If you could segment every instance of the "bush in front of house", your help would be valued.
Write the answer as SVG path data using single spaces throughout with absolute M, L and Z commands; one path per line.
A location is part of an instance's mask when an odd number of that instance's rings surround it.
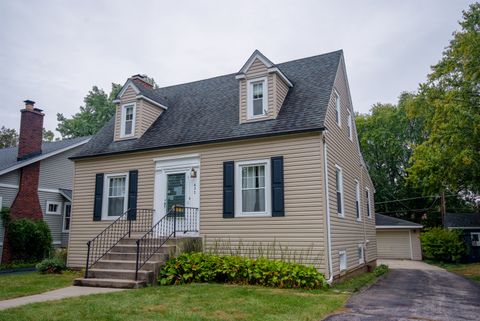
M 8 237 L 12 252 L 13 260 L 17 261 L 32 262 L 37 262 L 48 256 L 51 252 L 52 248 L 52 238 L 50 230 L 47 224 L 44 220 L 19 219 L 17 220 L 10 220 L 7 225 Z
M 378 277 L 388 272 L 389 271 L 389 267 L 387 265 L 383 264 L 381 264 L 374 269 L 373 273 Z
M 325 288 L 327 285 L 324 276 L 312 266 L 307 266 L 291 262 L 286 262 L 275 260 L 271 260 L 263 257 L 255 259 L 237 256 L 223 256 L 196 252 L 198 253 L 184 253 L 167 261 L 165 265 L 161 270 L 159 276 L 159 283 L 163 285 L 172 285 L 199 282 L 203 283 L 208 282 L 257 285 L 281 288 L 299 288 L 312 289 Z
M 448 230 L 440 228 L 432 228 L 422 233 L 420 237 L 422 246 L 423 253 L 425 258 L 445 262 L 459 262 L 466 252 L 466 247 L 461 237 L 461 231 L 455 230 Z
M 58 273 L 62 273 L 66 268 L 66 266 L 64 262 L 58 257 L 53 257 L 49 258 L 46 258 L 36 265 L 37 270 L 41 273 L 47 274 Z

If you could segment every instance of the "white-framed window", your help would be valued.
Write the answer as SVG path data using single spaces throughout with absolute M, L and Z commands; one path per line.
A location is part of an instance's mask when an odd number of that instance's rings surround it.
M 235 177 L 235 212 L 237 216 L 271 216 L 271 186 L 270 159 L 260 160 L 236 162 Z
M 358 254 L 358 260 L 359 264 L 363 264 L 365 262 L 364 253 L 364 248 L 363 244 L 358 244 L 357 252 Z
M 344 205 L 343 198 L 343 176 L 341 167 L 337 165 L 335 165 L 336 169 L 335 174 L 336 172 L 336 189 L 337 207 L 337 211 L 338 215 L 343 217 L 344 216 L 344 212 L 343 203 Z
M 267 76 L 262 78 L 254 79 L 247 81 L 247 118 L 252 119 L 266 116 L 268 111 L 268 85 Z
M 361 214 L 360 195 L 360 184 L 358 180 L 355 180 L 355 201 L 356 219 L 359 221 L 361 221 Z
M 47 201 L 46 204 L 46 214 L 56 215 L 60 215 L 61 213 L 61 203 L 59 202 L 51 201 Z
M 128 104 L 122 105 L 121 110 L 121 131 L 120 136 L 123 137 L 127 137 L 134 136 L 135 130 L 136 109 L 136 105 L 135 103 L 132 103 Z
M 471 236 L 472 246 L 478 247 L 479 245 L 480 247 L 480 232 L 471 232 L 470 234 Z
M 345 250 L 341 250 L 340 252 L 339 250 L 339 265 L 340 271 L 343 271 L 347 269 L 347 254 Z
M 103 201 L 102 219 L 106 220 L 111 219 L 115 219 L 119 216 L 123 214 L 127 209 L 128 203 L 128 173 L 120 173 L 116 174 L 105 174 L 104 190 Z
M 339 93 L 335 90 L 334 91 L 334 96 L 336 112 L 336 121 L 339 127 L 341 127 L 341 101 Z
M 70 229 L 71 213 L 72 206 L 70 202 L 65 202 L 64 207 L 64 211 L 63 224 L 62 231 L 65 232 L 69 232 Z
M 366 188 L 366 203 L 367 217 L 370 218 L 372 217 L 371 212 L 371 207 L 370 192 L 369 188 Z
M 352 123 L 352 116 L 350 111 L 348 111 L 347 123 L 348 135 L 349 139 L 352 140 L 353 140 L 353 136 Z

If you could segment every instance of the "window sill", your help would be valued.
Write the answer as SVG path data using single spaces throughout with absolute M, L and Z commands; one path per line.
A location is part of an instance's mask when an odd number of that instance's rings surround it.
M 121 216 L 102 216 L 101 219 L 101 221 L 112 221 L 117 219 Z
M 270 213 L 266 213 L 266 212 L 264 213 L 242 213 L 235 215 L 236 218 L 247 217 L 272 217 L 272 214 Z
M 51 212 L 47 212 L 44 214 L 48 215 L 59 216 L 64 215 L 61 213 Z
M 337 216 L 341 218 L 345 218 L 345 215 L 341 213 L 337 213 Z

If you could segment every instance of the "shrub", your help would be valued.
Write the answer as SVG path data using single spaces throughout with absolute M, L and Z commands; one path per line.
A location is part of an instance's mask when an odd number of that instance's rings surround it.
M 53 257 L 56 258 L 65 265 L 66 265 L 67 261 L 67 257 L 68 253 L 67 248 L 58 248 L 54 250 Z
M 51 257 L 53 258 L 49 258 L 45 259 L 36 265 L 37 270 L 42 273 L 48 274 L 55 273 L 60 273 L 66 269 L 66 265 L 65 264 L 60 258 L 56 257 Z
M 381 264 L 374 269 L 373 273 L 378 277 L 388 272 L 389 271 L 389 267 L 387 265 L 383 264 Z
M 42 220 L 19 219 L 10 221 L 7 226 L 9 242 L 12 250 L 14 260 L 20 260 L 24 261 L 37 262 L 48 256 L 51 251 L 51 247 L 52 239 L 49 227 L 46 222 Z
M 432 228 L 421 234 L 421 241 L 423 252 L 425 258 L 439 261 L 452 262 L 458 262 L 466 252 L 466 247 L 461 237 L 461 231 L 455 230 L 448 230 L 440 228 Z
M 258 285 L 282 288 L 301 288 L 310 289 L 323 288 L 327 286 L 324 276 L 320 273 L 312 266 L 307 266 L 295 263 L 271 260 L 263 257 L 255 259 L 237 256 L 222 256 L 203 253 L 183 253 L 177 257 L 169 260 L 167 262 L 160 272 L 159 277 L 159 282 L 163 285 L 182 284 L 194 282 L 213 282 Z

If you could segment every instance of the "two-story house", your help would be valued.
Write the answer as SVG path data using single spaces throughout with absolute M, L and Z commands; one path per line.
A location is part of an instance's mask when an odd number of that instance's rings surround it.
M 376 263 L 377 256 L 373 197 L 374 189 L 359 148 L 343 53 L 338 51 L 279 64 L 275 64 L 256 50 L 237 73 L 163 88 L 154 88 L 144 77 L 137 75 L 128 79 L 118 96 L 116 116 L 72 158 L 75 162 L 75 174 L 68 265 L 72 267 L 87 267 L 93 270 L 91 277 L 102 278 L 102 266 L 93 264 L 107 258 L 118 265 L 123 258 L 135 264 L 135 243 L 131 242 L 131 257 L 110 253 L 126 236 L 120 225 L 129 216 L 143 223 L 143 230 L 137 230 L 129 237 L 139 240 L 140 247 L 149 236 L 165 237 L 158 224 L 168 219 L 184 225 L 180 229 L 203 238 L 205 248 L 225 246 L 248 248 L 243 255 L 262 255 L 252 250 L 258 247 L 276 247 L 268 254 L 277 257 L 285 249 L 306 264 L 314 264 L 329 280 Z M 141 247 L 137 253 L 137 268 L 147 260 Z M 100 238 L 110 244 L 102 250 L 95 246 Z M 176 204 L 180 207 L 180 215 L 168 216 Z M 133 268 L 123 268 L 124 276 Z M 141 209 L 135 212 L 127 211 L 134 208 Z
M 21 110 L 21 122 L 18 146 L 0 149 L 0 208 L 10 207 L 12 218 L 21 218 L 44 219 L 50 227 L 54 247 L 67 247 L 68 243 L 72 202 L 72 193 L 74 165 L 69 157 L 78 152 L 82 145 L 86 144 L 90 137 L 83 137 L 52 142 L 42 142 L 43 121 L 44 115 L 40 109 L 34 107 L 34 102 L 27 99 L 25 108 Z M 0 262 L 9 263 L 12 256 L 7 245 L 3 246 L 6 241 L 4 227 L 0 219 Z

